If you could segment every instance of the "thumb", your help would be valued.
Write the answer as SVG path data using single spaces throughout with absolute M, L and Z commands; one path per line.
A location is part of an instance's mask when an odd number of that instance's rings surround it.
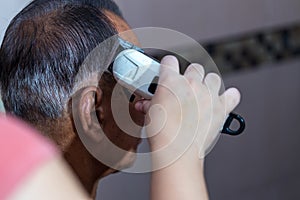
M 145 114 L 147 113 L 151 105 L 151 101 L 149 100 L 139 100 L 141 101 L 137 101 L 135 104 L 135 109 L 140 112 L 143 112 Z

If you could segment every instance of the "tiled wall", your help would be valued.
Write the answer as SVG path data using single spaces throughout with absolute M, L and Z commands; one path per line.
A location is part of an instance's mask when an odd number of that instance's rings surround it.
M 219 68 L 220 71 L 224 73 L 229 72 L 235 70 L 241 70 L 258 67 L 270 63 L 275 63 L 284 61 L 296 58 L 300 56 L 300 24 L 295 24 L 293 25 L 284 27 L 271 30 L 262 31 L 249 34 L 235 38 L 229 38 L 218 41 L 212 42 L 213 43 L 204 44 L 204 48 L 206 49 L 213 59 Z
M 199 42 L 207 52 L 213 60 L 218 68 L 218 69 L 222 75 L 236 71 L 240 71 L 258 68 L 264 66 L 268 66 L 272 63 L 277 63 L 292 60 L 300 57 L 300 22 L 292 25 L 276 28 L 278 29 L 268 29 L 241 35 L 237 37 L 229 37 L 218 40 L 212 42 L 204 43 Z M 203 64 L 205 68 L 209 68 L 205 64 L 208 59 L 199 55 L 199 50 L 188 46 L 182 46 L 184 47 L 175 48 L 180 56 L 176 55 L 180 62 L 182 70 L 182 73 L 189 63 L 182 57 L 188 58 L 190 62 L 195 62 Z M 157 50 L 152 50 L 155 54 L 151 54 L 160 61 L 164 55 L 173 54 L 169 51 Z

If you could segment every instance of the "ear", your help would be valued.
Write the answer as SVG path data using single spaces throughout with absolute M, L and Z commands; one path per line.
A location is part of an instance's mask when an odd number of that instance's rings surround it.
M 85 134 L 92 140 L 95 142 L 100 142 L 104 137 L 102 129 L 101 131 L 101 127 L 103 120 L 103 115 L 102 100 L 103 98 L 102 91 L 100 88 L 93 86 L 89 86 L 84 88 L 77 92 L 75 100 L 77 104 L 75 104 L 77 112 L 76 112 L 74 117 L 76 118 L 77 123 L 79 122 L 80 127 Z

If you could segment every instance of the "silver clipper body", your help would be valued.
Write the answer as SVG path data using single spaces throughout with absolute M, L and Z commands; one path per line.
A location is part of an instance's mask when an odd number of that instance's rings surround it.
M 156 60 L 145 54 L 143 50 L 126 41 L 119 38 L 120 46 L 121 47 L 115 59 L 110 68 L 110 71 L 118 82 L 118 83 L 132 92 L 141 96 L 146 99 L 151 99 L 155 92 L 158 83 L 160 68 L 160 63 L 156 61 Z M 239 115 L 234 113 L 230 113 L 226 120 L 222 129 L 221 128 L 221 132 L 226 134 L 235 136 L 240 134 L 244 131 L 245 127 L 245 120 Z M 234 119 L 240 124 L 236 130 L 232 130 L 230 127 Z
M 115 59 L 112 69 L 113 74 L 118 83 L 124 87 L 137 94 L 147 99 L 151 99 L 154 94 L 156 89 L 159 76 L 160 67 L 160 63 L 154 60 L 143 53 L 134 49 L 127 49 L 120 52 Z

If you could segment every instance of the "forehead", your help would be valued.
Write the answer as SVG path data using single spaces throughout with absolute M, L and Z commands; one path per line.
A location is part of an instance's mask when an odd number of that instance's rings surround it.
M 111 12 L 112 11 L 105 10 L 104 12 L 105 14 L 113 24 L 118 32 L 120 37 L 125 40 L 130 42 L 135 45 L 139 46 L 139 43 L 137 38 L 133 31 L 132 31 L 130 27 L 127 23 L 127 22 L 117 15 Z

